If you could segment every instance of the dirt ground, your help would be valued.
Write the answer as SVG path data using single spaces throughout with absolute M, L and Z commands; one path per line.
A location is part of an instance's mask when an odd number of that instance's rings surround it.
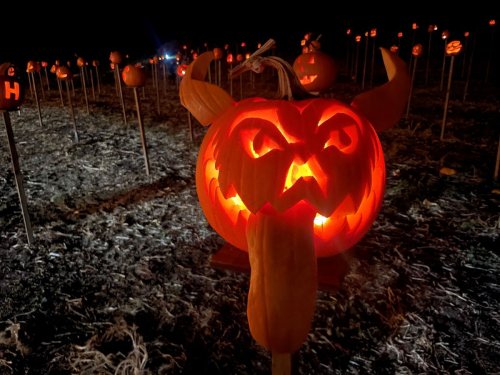
M 247 274 L 216 270 L 210 266 L 210 256 L 225 243 L 208 225 L 197 202 L 194 180 L 196 155 L 206 129 L 194 122 L 195 146 L 190 142 L 186 110 L 180 106 L 175 81 L 169 80 L 167 89 L 160 88 L 161 115 L 156 114 L 156 96 L 150 80 L 142 106 L 152 174 L 146 175 L 131 90 L 124 88 L 129 125 L 124 125 L 119 101 L 110 80 L 95 101 L 90 94 L 90 115 L 87 111 L 76 79 L 76 121 L 80 142 L 73 142 L 72 122 L 67 108 L 62 108 L 55 86 L 41 105 L 43 126 L 39 124 L 35 103 L 29 95 L 20 113 L 10 113 L 36 242 L 27 244 L 3 123 L 0 132 L 0 374 L 270 374 L 270 355 L 250 337 L 246 315 L 246 298 L 249 282 Z M 475 82 L 467 103 L 460 100 L 464 82 L 454 83 L 444 142 L 439 140 L 444 93 L 416 85 L 410 118 L 380 136 L 386 154 L 387 184 L 383 207 L 373 227 L 356 247 L 346 254 L 350 270 L 337 292 L 319 292 L 311 334 L 293 359 L 295 374 L 500 374 L 500 234 L 499 185 L 493 179 L 500 125 L 499 89 Z M 329 95 L 348 102 L 360 89 L 353 83 L 339 83 Z M 265 77 L 257 77 L 255 90 L 245 81 L 244 96 L 271 92 Z M 442 167 L 452 168 L 457 173 L 450 175 L 440 173 Z

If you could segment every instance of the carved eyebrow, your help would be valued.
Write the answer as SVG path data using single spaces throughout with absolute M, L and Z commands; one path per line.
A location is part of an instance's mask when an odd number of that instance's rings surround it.
M 250 110 L 238 114 L 236 118 L 232 122 L 231 128 L 228 135 L 230 135 L 239 124 L 245 120 L 249 119 L 260 120 L 264 120 L 272 123 L 275 127 L 287 141 L 289 143 L 296 143 L 300 141 L 300 139 L 293 136 L 286 132 L 282 126 L 279 119 L 278 112 L 276 108 L 262 108 L 260 109 Z

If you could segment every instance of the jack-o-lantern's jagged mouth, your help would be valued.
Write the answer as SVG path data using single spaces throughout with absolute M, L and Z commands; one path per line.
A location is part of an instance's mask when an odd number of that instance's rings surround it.
M 213 124 L 200 151 L 198 165 L 204 168 L 204 172 L 196 174 L 199 199 L 213 208 L 206 213 L 209 223 L 230 242 L 241 249 L 246 250 L 245 233 L 249 216 L 263 210 L 286 211 L 303 200 L 315 211 L 314 223 L 315 251 L 317 256 L 329 256 L 351 247 L 366 233 L 379 210 L 384 190 L 385 172 L 383 153 L 377 135 L 368 121 L 357 114 L 348 106 L 338 101 L 317 99 L 291 102 L 253 98 L 237 103 Z

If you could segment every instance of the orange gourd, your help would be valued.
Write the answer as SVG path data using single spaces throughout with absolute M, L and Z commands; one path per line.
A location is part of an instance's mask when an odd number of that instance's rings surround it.
M 293 64 L 293 68 L 301 83 L 305 90 L 312 92 L 319 92 L 327 90 L 332 86 L 336 79 L 338 74 L 338 70 L 334 59 L 330 56 L 320 51 L 305 52 L 297 57 Z
M 307 337 L 314 312 L 317 280 L 316 258 L 329 256 L 350 248 L 368 231 L 380 208 L 384 192 L 385 172 L 383 152 L 374 127 L 383 129 L 394 125 L 404 109 L 409 87 L 409 79 L 404 63 L 393 54 L 382 50 L 390 81 L 383 86 L 358 96 L 350 106 L 337 100 L 311 99 L 297 101 L 273 100 L 254 98 L 236 102 L 222 89 L 203 80 L 214 53 L 204 53 L 190 65 L 180 87 L 181 102 L 204 125 L 212 124 L 206 134 L 199 152 L 196 171 L 196 185 L 201 207 L 210 225 L 231 244 L 249 253 L 251 274 L 247 313 L 251 334 L 259 343 L 274 353 L 289 353 L 297 350 Z M 383 115 L 373 110 L 374 104 Z
M 412 49 L 412 55 L 415 57 L 421 57 L 423 54 L 423 48 L 422 44 L 418 43 L 419 44 L 415 44 Z
M 462 45 L 460 41 L 456 40 L 454 41 L 452 41 L 446 45 L 446 54 L 451 56 L 455 56 L 459 54 L 460 53 L 462 49 Z
M 109 58 L 111 62 L 111 63 L 116 64 L 121 64 L 122 60 L 122 54 L 118 51 L 112 51 L 111 53 L 110 51 L 110 56 Z
M 123 69 L 122 74 L 122 78 L 125 84 L 129 87 L 144 87 L 146 79 L 146 75 L 141 67 L 131 64 L 129 64 Z

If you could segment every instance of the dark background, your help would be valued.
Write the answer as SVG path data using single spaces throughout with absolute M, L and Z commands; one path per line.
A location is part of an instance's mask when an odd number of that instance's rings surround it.
M 166 43 L 174 54 L 178 46 L 188 43 L 188 49 L 203 51 L 205 42 L 211 48 L 229 43 L 233 52 L 242 41 L 247 42 L 249 52 L 255 51 L 257 43 L 273 37 L 277 42 L 277 54 L 289 60 L 300 53 L 300 41 L 306 32 L 312 32 L 316 35 L 322 34 L 322 48 L 337 58 L 344 58 L 347 44 L 346 30 L 351 27 L 354 35 L 361 34 L 373 27 L 378 27 L 377 44 L 387 47 L 397 43 L 397 32 L 402 31 L 401 51 L 409 51 L 413 39 L 412 22 L 417 22 L 420 27 L 415 34 L 415 41 L 427 46 L 428 37 L 427 28 L 429 24 L 438 24 L 439 30 L 433 34 L 433 50 L 443 50 L 439 35 L 443 29 L 450 29 L 450 39 L 464 39 L 463 34 L 465 30 L 478 37 L 476 55 L 483 60 L 489 55 L 492 29 L 488 24 L 489 19 L 500 21 L 491 6 L 473 2 L 471 12 L 458 13 L 433 11 L 432 7 L 410 3 L 404 5 L 407 9 L 418 8 L 412 15 L 401 13 L 395 8 L 361 15 L 354 12 L 339 13 L 321 8 L 318 3 L 303 9 L 286 10 L 287 13 L 301 12 L 293 18 L 263 9 L 267 4 L 248 3 L 232 5 L 242 9 L 251 8 L 248 12 L 235 12 L 231 17 L 214 11 L 223 5 L 209 4 L 206 15 L 198 9 L 195 15 L 189 8 L 200 7 L 191 3 L 175 4 L 159 4 L 137 3 L 128 5 L 117 3 L 96 4 L 86 3 L 72 4 L 70 9 L 68 4 L 51 2 L 37 8 L 26 5 L 26 9 L 14 9 L 9 5 L 7 12 L 2 12 L 1 26 L 4 36 L 0 44 L 0 62 L 9 61 L 23 65 L 29 60 L 46 60 L 51 64 L 56 58 L 66 61 L 81 55 L 88 60 L 97 59 L 106 64 L 111 50 L 119 50 L 129 55 L 131 60 L 139 60 L 152 56 Z M 496 32 L 494 53 L 499 45 L 500 33 Z M 470 14 L 478 9 L 482 14 Z M 227 10 L 231 15 L 232 9 L 226 5 Z M 302 15 L 303 20 L 295 18 Z

